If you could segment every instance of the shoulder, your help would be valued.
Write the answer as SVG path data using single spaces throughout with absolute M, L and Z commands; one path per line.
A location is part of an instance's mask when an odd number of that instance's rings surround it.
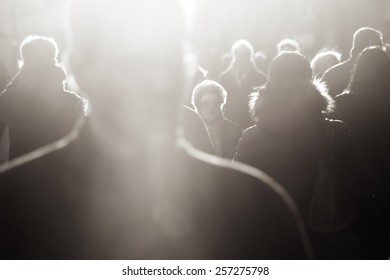
M 341 62 L 333 66 L 326 71 L 323 76 L 323 80 L 327 81 L 330 78 L 336 78 L 339 74 L 344 72 L 347 71 L 348 71 L 349 74 L 349 70 L 352 66 L 352 62 L 351 59 L 348 59 L 348 60 Z

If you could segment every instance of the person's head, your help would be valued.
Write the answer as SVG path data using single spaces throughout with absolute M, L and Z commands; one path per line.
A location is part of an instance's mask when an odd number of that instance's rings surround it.
M 333 50 L 330 50 L 326 51 L 321 51 L 317 53 L 315 57 L 311 60 L 310 64 L 313 71 L 313 75 L 317 77 L 321 77 L 327 69 L 339 63 L 340 63 L 341 55 L 340 53 Z
M 300 53 L 300 47 L 297 41 L 294 40 L 289 38 L 284 38 L 277 44 L 277 48 L 278 54 L 285 51 L 296 52 Z
M 205 80 L 200 83 L 193 88 L 192 99 L 192 104 L 197 113 L 201 114 L 200 115 L 206 123 L 212 123 L 222 118 L 222 111 L 223 107 L 226 103 L 227 94 L 225 89 L 218 83 L 214 81 L 210 80 Z
M 269 71 L 269 78 L 272 83 L 281 85 L 284 84 L 289 85 L 293 85 L 299 83 L 309 83 L 312 79 L 312 70 L 309 61 L 302 55 L 296 52 L 290 51 L 284 51 L 275 57 L 271 63 Z
M 179 1 L 169 1 L 147 0 L 143 1 L 127 0 L 85 0 L 81 1 L 73 0 L 70 6 L 68 20 L 69 65 L 79 88 L 88 95 L 91 107 L 91 119 L 97 117 L 111 129 L 134 130 L 134 137 L 156 130 L 163 132 L 174 130 L 177 113 L 181 99 L 183 78 L 182 55 L 183 38 L 182 33 L 183 24 L 181 14 L 181 9 Z
M 253 47 L 248 40 L 238 40 L 233 44 L 231 52 L 232 54 L 232 63 L 237 67 L 245 67 L 253 63 L 254 59 L 254 51 Z
M 259 93 L 252 95 L 250 102 L 250 110 L 255 121 L 277 124 L 281 126 L 296 123 L 300 123 L 304 120 L 314 116 L 321 116 L 322 113 L 329 113 L 333 110 L 334 102 L 327 93 L 325 87 L 318 81 L 312 79 L 312 71 L 309 61 L 302 55 L 296 52 L 289 52 L 285 51 L 276 56 L 271 63 L 269 71 L 269 79 L 264 88 L 260 89 Z
M 354 68 L 349 86 L 349 89 L 354 92 L 366 93 L 370 95 L 375 95 L 375 94 L 384 92 L 387 94 L 390 90 L 390 83 L 389 79 L 390 75 L 390 59 L 383 49 L 379 47 L 369 47 L 364 49 L 358 57 Z
M 53 38 L 35 35 L 28 35 L 22 42 L 19 49 L 21 61 L 21 66 L 38 68 L 42 68 L 59 64 L 58 63 L 57 59 L 58 57 L 58 48 L 57 44 Z
M 355 58 L 366 48 L 370 46 L 376 46 L 381 48 L 385 48 L 385 46 L 383 40 L 383 34 L 378 30 L 368 27 L 364 27 L 359 29 L 354 33 L 353 38 L 353 44 L 352 48 L 350 52 L 351 57 L 355 57 Z

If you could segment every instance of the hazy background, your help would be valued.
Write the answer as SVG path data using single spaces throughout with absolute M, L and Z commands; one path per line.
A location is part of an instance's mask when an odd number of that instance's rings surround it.
M 285 37 L 291 37 L 299 42 L 304 53 L 310 58 L 318 50 L 325 47 L 330 48 L 337 48 L 346 57 L 351 46 L 353 31 L 362 26 L 369 26 L 379 29 L 384 33 L 385 41 L 390 43 L 390 1 L 385 0 L 232 0 L 196 0 L 196 6 L 193 12 L 194 18 L 194 28 L 192 36 L 193 45 L 203 67 L 207 69 L 214 59 L 219 59 L 221 54 L 229 50 L 233 42 L 238 39 L 248 39 L 254 46 L 256 51 L 263 51 L 271 59 L 276 51 L 276 43 Z M 10 77 L 17 71 L 18 47 L 25 36 L 29 34 L 38 34 L 55 38 L 59 45 L 61 52 L 64 48 L 63 13 L 66 0 L 0 0 L 0 61 L 4 66 Z

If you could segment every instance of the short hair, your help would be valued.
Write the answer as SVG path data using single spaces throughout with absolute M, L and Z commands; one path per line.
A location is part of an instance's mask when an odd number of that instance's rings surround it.
M 254 57 L 254 49 L 252 45 L 249 41 L 242 39 L 238 40 L 232 45 L 232 53 L 234 58 L 234 54 L 237 49 L 243 47 L 248 49 L 251 55 L 251 57 Z
M 297 41 L 289 38 L 283 38 L 277 45 L 277 49 L 279 54 L 280 53 L 284 51 L 291 51 L 300 52 L 300 47 Z M 283 48 L 288 47 L 288 49 L 286 50 Z
M 357 57 L 359 54 L 361 52 L 366 48 L 370 46 L 377 46 L 382 48 L 384 47 L 383 36 L 382 32 L 378 30 L 368 27 L 362 27 L 355 32 L 353 36 L 353 46 L 350 52 L 351 57 Z
M 207 92 L 211 92 L 216 93 L 219 97 L 222 105 L 226 104 L 227 94 L 227 93 L 223 86 L 218 83 L 218 82 L 211 80 L 204 80 L 195 86 L 192 93 L 192 100 L 191 102 L 195 110 L 196 110 L 200 102 L 200 101 L 202 94 L 206 93 Z
M 19 49 L 21 59 L 23 63 L 28 63 L 31 61 L 39 59 L 45 59 L 46 61 L 53 60 L 53 64 L 57 64 L 58 52 L 59 54 L 58 46 L 56 42 L 53 38 L 49 37 L 42 36 L 36 35 L 28 35 L 22 42 Z

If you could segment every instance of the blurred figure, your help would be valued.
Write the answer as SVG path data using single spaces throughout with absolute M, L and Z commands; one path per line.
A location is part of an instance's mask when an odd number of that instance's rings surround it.
M 225 118 L 222 112 L 226 102 L 227 93 L 223 87 L 215 81 L 210 80 L 206 80 L 195 86 L 193 91 L 192 102 L 196 112 L 198 112 L 204 121 L 210 134 L 216 155 L 226 158 L 232 159 L 236 151 L 237 143 L 241 136 L 242 130 L 238 125 Z
M 297 41 L 289 38 L 283 38 L 277 45 L 277 50 L 278 54 L 285 51 L 296 52 L 300 53 L 300 47 Z
M 388 247 L 389 237 L 389 208 L 390 200 L 389 189 L 390 181 L 388 176 L 390 151 L 390 115 L 389 111 L 390 97 L 390 59 L 381 47 L 369 47 L 359 55 L 347 90 L 343 94 L 336 96 L 337 106 L 335 116 L 346 122 L 351 127 L 360 152 L 365 179 L 364 183 L 365 187 L 361 195 L 360 212 L 361 223 L 362 255 L 368 259 L 387 259 L 389 255 Z
M 224 111 L 224 115 L 229 119 L 241 126 L 242 128 L 246 128 L 253 124 L 250 117 L 248 108 L 249 94 L 253 92 L 255 88 L 260 86 L 266 82 L 267 76 L 257 68 L 254 58 L 254 51 L 252 46 L 247 40 L 238 40 L 233 44 L 231 52 L 232 54 L 232 59 L 228 68 L 221 73 L 219 79 L 220 84 L 225 88 L 228 93 L 226 104 Z
M 327 85 L 329 90 L 329 94 L 333 97 L 337 95 L 342 93 L 347 87 L 351 77 L 352 69 L 360 52 L 364 50 L 367 47 L 372 46 L 376 46 L 384 48 L 383 36 L 381 32 L 375 29 L 367 27 L 359 28 L 354 34 L 353 39 L 353 44 L 352 48 L 350 52 L 350 58 L 345 61 L 338 64 L 332 67 L 325 72 L 322 79 Z
M 36 36 L 28 36 L 20 45 L 21 68 L 1 94 L 0 99 L 0 120 L 3 120 L 7 125 L 9 130 L 10 148 L 10 160 L 27 153 L 61 138 L 71 131 L 78 117 L 82 116 L 83 108 L 82 100 L 75 93 L 63 90 L 63 82 L 66 78 L 64 72 L 57 61 L 58 49 L 55 41 L 51 38 Z
M 311 61 L 310 64 L 313 71 L 313 75 L 317 78 L 321 78 L 326 70 L 335 65 L 339 63 L 341 58 L 341 54 L 333 50 L 326 50 L 324 51 L 319 51 L 316 55 Z
M 85 122 L 58 146 L 35 160 L 8 166 L 0 166 L 0 170 L 7 171 L 0 176 L 0 240 L 7 240 L 0 252 L 1 258 L 16 259 L 259 259 L 277 259 L 306 258 L 310 250 L 300 216 L 292 199 L 282 188 L 261 172 L 245 165 L 232 166 L 229 161 L 197 151 L 183 139 L 176 139 L 177 119 L 183 87 L 182 20 L 178 1 L 160 1 L 154 0 L 136 1 L 87 0 L 74 2 L 71 8 L 70 67 L 78 84 L 89 96 L 91 109 Z

